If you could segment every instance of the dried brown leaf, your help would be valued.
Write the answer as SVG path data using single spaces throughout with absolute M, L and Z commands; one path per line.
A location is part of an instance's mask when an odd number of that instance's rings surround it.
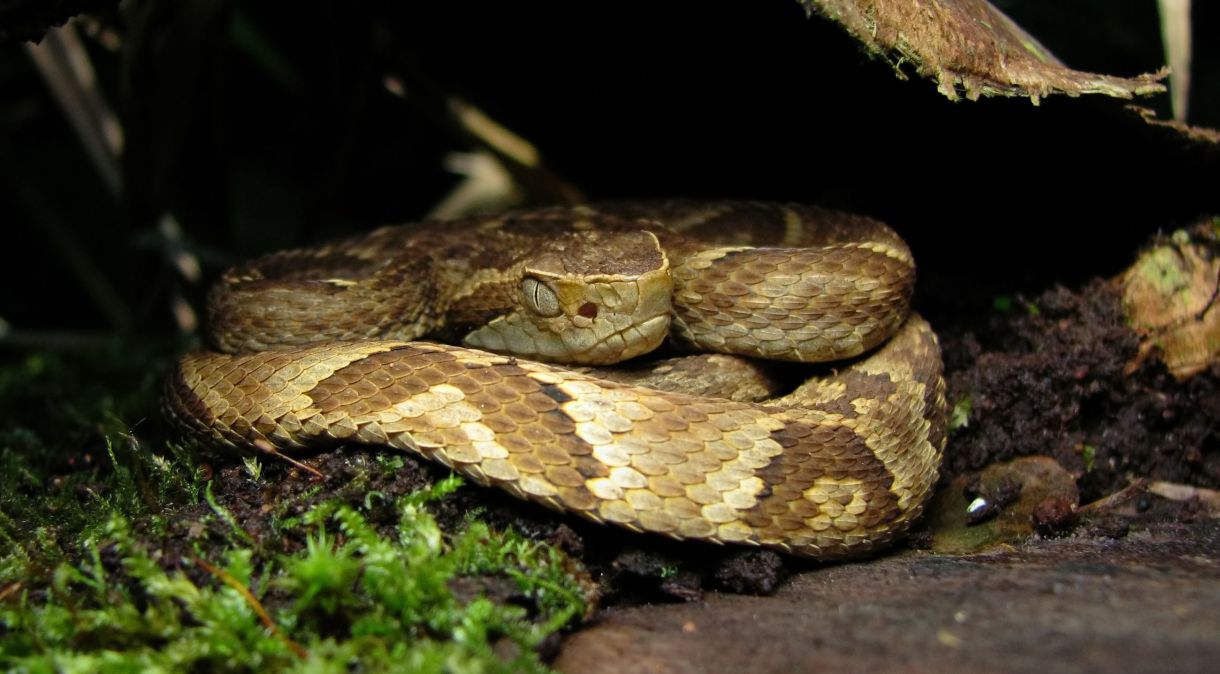
M 940 92 L 954 101 L 962 95 L 973 101 L 982 96 L 1025 96 L 1037 105 L 1041 98 L 1053 94 L 1099 94 L 1128 99 L 1138 95 L 1163 93 L 1166 70 L 1127 78 L 1076 71 L 1064 65 L 1039 42 L 986 0 L 797 0 L 810 13 L 815 12 L 839 23 L 869 51 L 890 61 L 902 77 L 902 65 L 912 64 L 919 75 L 936 80 Z

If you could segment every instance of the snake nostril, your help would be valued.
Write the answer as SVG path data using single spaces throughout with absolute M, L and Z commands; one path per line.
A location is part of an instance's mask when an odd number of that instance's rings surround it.
M 578 307 L 578 314 L 583 317 L 591 319 L 596 318 L 598 314 L 598 308 L 596 304 L 592 302 L 587 302 Z

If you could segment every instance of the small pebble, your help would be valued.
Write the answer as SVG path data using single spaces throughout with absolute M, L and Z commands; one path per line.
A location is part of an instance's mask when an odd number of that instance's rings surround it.
M 1077 518 L 1072 502 L 1065 498 L 1058 496 L 1050 496 L 1040 501 L 1034 508 L 1031 515 L 1035 530 L 1040 534 L 1048 537 L 1061 535 L 1068 532 L 1075 525 Z

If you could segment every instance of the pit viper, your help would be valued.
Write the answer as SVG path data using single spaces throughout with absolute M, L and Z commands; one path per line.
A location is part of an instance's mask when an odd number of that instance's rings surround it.
M 908 309 L 916 272 L 909 249 L 893 231 L 873 219 L 806 206 L 768 203 L 672 201 L 552 208 L 383 228 L 337 243 L 277 253 L 232 268 L 215 284 L 208 300 L 209 347 L 183 355 L 167 381 L 164 399 L 171 419 L 194 435 L 239 448 L 268 445 L 287 451 L 351 443 L 391 446 L 441 463 L 475 481 L 589 520 L 676 538 L 760 546 L 823 560 L 875 551 L 904 533 L 923 508 L 935 482 L 947 431 L 940 347 L 927 322 Z M 751 390 L 755 367 L 745 357 L 792 362 L 779 370 L 805 372 L 814 361 L 823 372 L 785 392 Z M 663 344 L 671 351 L 705 354 L 635 366 L 643 380 L 604 367 L 651 352 Z M 741 369 L 724 388 L 711 375 Z

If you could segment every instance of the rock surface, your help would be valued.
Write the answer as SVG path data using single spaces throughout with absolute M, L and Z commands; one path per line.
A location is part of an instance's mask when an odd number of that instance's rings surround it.
M 1092 671 L 1211 672 L 1220 658 L 1220 522 L 1204 518 L 1189 524 L 1165 524 L 1118 540 L 1097 536 L 1038 541 L 997 553 L 953 557 L 909 552 L 865 563 L 842 565 L 801 573 L 769 598 L 709 593 L 702 602 L 644 606 L 612 610 L 591 627 L 568 637 L 554 665 L 559 671 L 585 674 L 644 673 L 933 672 L 1049 674 Z

